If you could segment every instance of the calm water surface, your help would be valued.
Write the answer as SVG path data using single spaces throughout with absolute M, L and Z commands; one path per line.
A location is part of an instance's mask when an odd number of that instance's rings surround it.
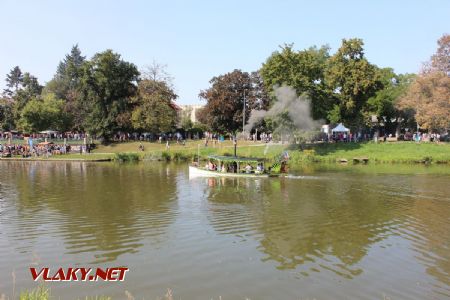
M 42 162 L 0 162 L 0 289 L 0 293 L 11 297 L 14 291 L 36 287 L 27 268 L 47 266 L 51 268 L 81 266 L 100 267 L 125 266 L 130 269 L 124 283 L 48 283 L 53 295 L 61 299 L 78 299 L 90 295 L 107 295 L 124 300 L 126 290 L 137 299 L 157 299 L 171 289 L 176 299 L 371 299 L 450 299 L 450 175 L 421 172 L 399 175 L 387 174 L 383 172 L 335 171 L 299 172 L 298 177 L 279 179 L 201 179 L 189 180 L 187 166 L 156 163 L 131 164 Z

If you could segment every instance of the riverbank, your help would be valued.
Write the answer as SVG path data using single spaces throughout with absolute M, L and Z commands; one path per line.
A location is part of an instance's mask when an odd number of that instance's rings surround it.
M 363 159 L 370 163 L 415 163 L 438 164 L 450 164 L 450 143 L 422 143 L 418 144 L 413 142 L 377 143 L 370 142 L 360 143 L 344 143 L 295 145 L 270 144 L 238 141 L 237 155 L 249 157 L 264 157 L 270 162 L 274 161 L 284 150 L 289 152 L 291 164 L 332 163 L 344 161 L 352 163 L 354 159 Z M 206 147 L 200 141 L 192 141 L 184 145 L 172 144 L 167 150 L 165 144 L 153 143 L 143 143 L 145 151 L 137 151 L 140 142 L 121 143 L 104 146 L 100 145 L 93 153 L 117 153 L 138 155 L 138 159 L 181 160 L 189 160 L 196 159 L 198 154 L 202 160 L 209 155 L 234 155 L 234 148 L 230 140 L 219 144 L 210 144 Z
M 349 164 L 363 162 L 381 164 L 450 164 L 450 143 L 422 143 L 418 144 L 413 142 L 377 143 L 370 142 L 360 143 L 311 144 L 303 145 L 290 145 L 258 143 L 247 141 L 238 141 L 237 156 L 256 157 L 264 157 L 269 163 L 276 160 L 279 155 L 285 151 L 289 153 L 291 167 L 321 163 L 332 164 L 345 162 Z M 231 141 L 226 141 L 219 143 L 210 143 L 206 148 L 203 141 L 188 141 L 185 145 L 173 143 L 167 149 L 166 144 L 142 142 L 145 151 L 139 150 L 140 142 L 115 143 L 108 145 L 100 145 L 89 154 L 73 154 L 34 158 L 2 158 L 2 160 L 77 161 L 109 161 L 113 160 L 124 161 L 156 160 L 169 161 L 189 161 L 196 160 L 199 154 L 200 159 L 205 159 L 210 155 L 234 155 L 234 147 Z

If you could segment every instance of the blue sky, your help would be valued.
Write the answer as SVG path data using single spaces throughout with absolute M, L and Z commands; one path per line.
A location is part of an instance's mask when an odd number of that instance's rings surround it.
M 70 49 L 72 45 L 77 43 L 85 56 L 90 57 L 95 53 L 108 49 L 112 49 L 141 68 L 155 60 L 168 65 L 168 71 L 173 77 L 180 104 L 200 103 L 198 96 L 199 91 L 208 87 L 211 78 L 237 68 L 246 71 L 256 71 L 272 52 L 285 43 L 294 43 L 296 49 L 302 49 L 314 45 L 328 44 L 333 52 L 338 48 L 343 38 L 358 37 L 364 39 L 367 59 L 381 67 L 393 67 L 396 72 L 417 72 L 424 61 L 428 60 L 436 49 L 436 40 L 445 33 L 450 33 L 450 0 L 408 1 L 368 1 L 262 1 L 212 1 L 97 1 L 93 0 L 67 1 L 0 0 L 0 35 L 2 40 L 0 50 L 0 87 L 4 89 L 6 73 L 16 65 L 38 77 L 40 82 L 44 83 L 52 78 L 58 63 Z

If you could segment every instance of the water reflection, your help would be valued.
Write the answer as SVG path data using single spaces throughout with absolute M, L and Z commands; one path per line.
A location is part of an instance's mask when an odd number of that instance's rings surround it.
M 172 213 L 176 206 L 176 187 L 175 172 L 171 172 L 169 166 L 160 164 L 155 167 L 143 164 L 139 165 L 96 164 L 74 163 L 46 163 L 42 162 L 22 163 L 9 162 L 8 170 L 15 170 L 16 174 L 8 174 L 1 180 L 13 184 L 7 180 L 14 176 L 14 181 L 17 215 L 8 217 L 10 222 L 17 223 L 12 226 L 11 237 L 16 240 L 27 239 L 28 245 L 21 244 L 19 251 L 26 251 L 33 245 L 33 240 L 42 235 L 61 236 L 64 240 L 65 254 L 89 253 L 93 256 L 89 262 L 98 263 L 116 260 L 119 255 L 136 252 L 143 244 L 144 238 L 154 245 L 164 240 L 164 232 L 176 216 Z
M 275 261 L 279 270 L 294 270 L 305 276 L 324 271 L 331 271 L 340 277 L 350 279 L 361 274 L 366 270 L 360 264 L 376 244 L 384 248 L 393 246 L 386 240 L 391 237 L 409 238 L 427 266 L 427 272 L 446 285 L 448 293 L 450 262 L 448 253 L 450 237 L 444 233 L 449 231 L 449 204 L 444 185 L 439 187 L 439 177 L 428 181 L 418 177 L 381 177 L 365 176 L 341 177 L 337 174 L 330 174 L 324 177 L 302 176 L 301 180 L 291 179 L 207 179 L 208 200 L 211 204 L 209 211 L 210 222 L 218 233 L 240 236 L 247 235 L 256 237 L 260 243 L 258 250 L 265 254 L 264 261 Z M 425 201 L 423 199 L 440 199 L 440 203 Z M 438 189 L 429 190 L 437 184 Z
M 229 178 L 208 178 L 189 180 L 186 165 L 171 165 L 160 163 L 133 164 L 40 162 L 2 162 L 0 166 L 0 268 L 7 271 L 0 275 L 0 292 L 10 292 L 14 283 L 9 273 L 16 269 L 16 287 L 29 288 L 35 286 L 28 273 L 28 266 L 33 265 L 54 267 L 80 265 L 105 266 L 125 263 L 131 270 L 129 279 L 121 285 L 103 285 L 104 293 L 120 299 L 126 289 L 137 298 L 153 299 L 165 294 L 166 288 L 171 288 L 184 299 L 209 298 L 215 297 L 264 299 L 287 298 L 382 299 L 384 293 L 392 299 L 425 299 L 450 297 L 450 195 L 448 175 L 416 174 L 411 172 L 399 175 L 330 170 L 317 172 L 312 169 L 293 178 L 269 179 Z M 65 285 L 51 287 L 57 297 L 81 299 L 87 294 L 96 295 L 99 285 L 81 285 L 67 289 Z

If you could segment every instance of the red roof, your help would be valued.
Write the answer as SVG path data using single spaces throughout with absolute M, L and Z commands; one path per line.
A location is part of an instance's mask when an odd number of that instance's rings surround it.
M 183 109 L 175 103 L 171 101 L 170 105 L 174 110 L 179 111 Z

